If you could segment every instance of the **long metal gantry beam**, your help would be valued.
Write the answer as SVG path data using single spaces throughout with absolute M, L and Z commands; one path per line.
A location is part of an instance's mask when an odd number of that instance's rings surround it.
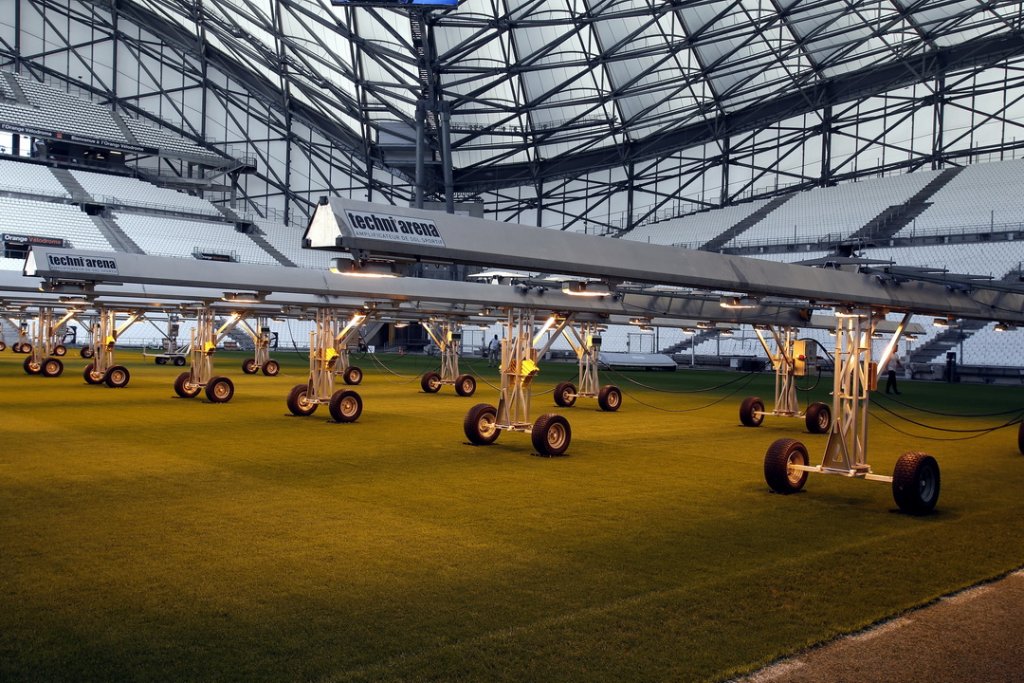
M 878 310 L 922 313 L 988 320 L 1024 323 L 1024 295 L 983 289 L 952 288 L 926 282 L 772 262 L 764 260 L 536 228 L 402 207 L 384 206 L 342 198 L 331 198 L 320 203 L 304 235 L 306 247 L 351 252 L 358 262 L 375 258 L 447 263 L 467 263 L 602 278 L 606 283 L 637 282 L 673 285 L 762 296 L 781 296 L 805 300 L 812 306 L 866 306 Z

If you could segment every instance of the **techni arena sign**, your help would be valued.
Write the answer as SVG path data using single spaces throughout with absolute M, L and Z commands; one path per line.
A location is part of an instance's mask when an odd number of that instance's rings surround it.
M 371 212 L 349 210 L 345 209 L 345 216 L 354 236 L 414 244 L 442 247 L 446 245 L 435 224 L 431 219 L 416 218 Z
M 115 259 L 110 257 L 94 257 L 76 256 L 71 254 L 65 255 L 47 254 L 48 265 L 52 268 L 78 273 L 101 274 L 118 274 L 118 267 Z

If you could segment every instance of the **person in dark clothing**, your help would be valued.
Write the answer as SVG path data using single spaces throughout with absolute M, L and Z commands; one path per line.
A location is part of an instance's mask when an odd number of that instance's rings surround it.
M 902 363 L 898 357 L 894 357 L 892 362 L 889 367 L 887 374 L 887 378 L 885 392 L 887 394 L 894 394 L 898 395 L 901 393 L 898 389 L 897 382 L 897 369 L 902 369 Z

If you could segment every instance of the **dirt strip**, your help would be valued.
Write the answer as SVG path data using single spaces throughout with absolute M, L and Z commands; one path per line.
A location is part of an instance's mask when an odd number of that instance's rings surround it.
M 880 681 L 888 683 L 1024 683 L 1024 573 L 1023 569 L 995 582 L 981 585 L 941 599 L 933 604 L 862 632 L 848 636 L 773 664 L 734 683 L 861 683 Z

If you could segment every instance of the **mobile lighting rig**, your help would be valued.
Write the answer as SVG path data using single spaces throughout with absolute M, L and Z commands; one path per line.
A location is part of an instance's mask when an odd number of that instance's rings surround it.
M 883 371 L 903 329 L 895 331 L 880 364 L 871 363 L 872 338 L 878 323 L 889 312 L 934 314 L 1018 323 L 1024 321 L 1024 292 L 966 286 L 951 286 L 901 277 L 817 268 L 507 224 L 449 214 L 444 215 L 410 208 L 377 205 L 341 198 L 322 199 L 303 236 L 306 247 L 350 252 L 355 260 L 386 259 L 443 263 L 458 263 L 541 272 L 556 272 L 615 281 L 683 286 L 721 292 L 740 292 L 747 296 L 778 296 L 806 300 L 811 307 L 836 306 L 836 362 L 832 411 L 834 415 L 822 466 L 809 469 L 805 447 L 796 440 L 782 439 L 770 445 L 764 460 L 765 478 L 771 489 L 785 494 L 802 488 L 807 473 L 813 472 L 889 482 L 897 505 L 905 512 L 918 515 L 932 511 L 938 500 L 940 485 L 938 464 L 932 456 L 914 451 L 905 452 L 897 461 L 893 476 L 875 475 L 867 463 L 867 417 L 872 373 Z M 530 360 L 522 351 L 515 351 L 512 361 Z M 525 377 L 522 364 L 513 366 L 517 377 Z M 477 422 L 490 428 L 490 417 Z

